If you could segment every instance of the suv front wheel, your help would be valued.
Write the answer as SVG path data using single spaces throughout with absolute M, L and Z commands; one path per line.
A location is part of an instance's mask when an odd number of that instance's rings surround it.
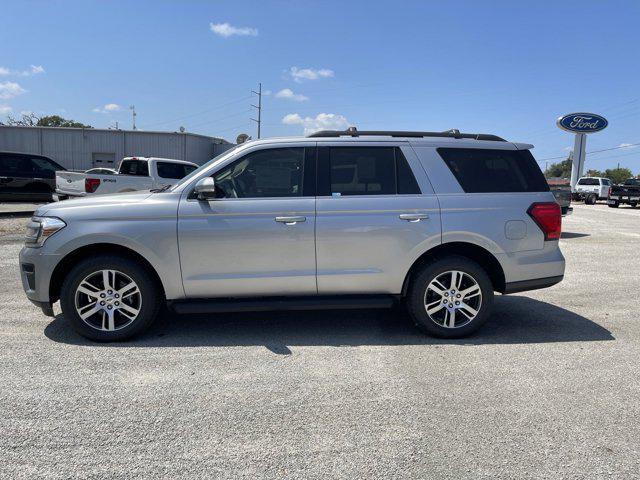
M 134 260 L 117 256 L 105 255 L 85 259 L 75 266 L 66 277 L 62 285 L 60 299 L 63 315 L 80 335 L 95 341 L 113 341 L 124 340 L 140 333 L 151 325 L 158 313 L 162 299 L 157 286 L 146 269 Z
M 493 300 L 493 287 L 487 273 L 475 262 L 465 257 L 449 256 L 428 264 L 419 271 L 412 281 L 406 300 L 408 310 L 417 327 L 431 335 L 444 338 L 459 338 L 470 334 L 479 328 L 487 319 Z

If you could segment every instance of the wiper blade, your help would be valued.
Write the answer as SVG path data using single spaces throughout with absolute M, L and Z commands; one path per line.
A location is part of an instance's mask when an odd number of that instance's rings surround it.
M 151 191 L 149 192 L 156 193 L 161 193 L 165 191 L 171 187 L 172 186 L 168 184 L 158 188 L 149 190 Z

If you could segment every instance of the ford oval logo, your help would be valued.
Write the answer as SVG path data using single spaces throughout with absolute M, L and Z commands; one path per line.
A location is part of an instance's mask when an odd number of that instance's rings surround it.
M 599 115 L 591 113 L 572 113 L 558 118 L 557 123 L 558 127 L 564 130 L 575 133 L 592 133 L 600 131 L 607 127 L 608 121 L 603 117 Z

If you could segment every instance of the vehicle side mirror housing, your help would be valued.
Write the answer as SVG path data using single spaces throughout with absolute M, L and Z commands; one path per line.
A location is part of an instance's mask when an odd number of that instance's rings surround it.
M 212 199 L 216 197 L 216 191 L 215 182 L 212 177 L 206 177 L 199 180 L 198 181 L 195 186 L 194 191 L 196 195 L 199 200 L 207 200 Z

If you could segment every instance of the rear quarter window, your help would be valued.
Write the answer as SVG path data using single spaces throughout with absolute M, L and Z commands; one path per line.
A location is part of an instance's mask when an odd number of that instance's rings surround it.
M 119 173 L 124 175 L 143 176 L 149 176 L 148 165 L 147 161 L 137 160 L 122 160 L 119 170 Z
M 532 192 L 542 192 L 549 191 L 549 187 L 543 175 L 532 154 L 527 150 L 507 150 L 452 148 L 438 148 L 437 151 L 460 184 L 466 193 Z

